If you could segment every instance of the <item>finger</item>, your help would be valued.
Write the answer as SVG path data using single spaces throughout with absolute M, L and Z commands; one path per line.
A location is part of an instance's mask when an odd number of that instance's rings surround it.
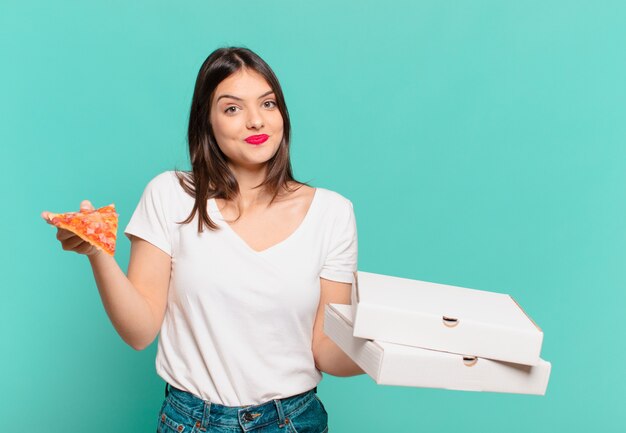
M 77 236 L 75 236 L 62 241 L 62 248 L 65 250 L 74 250 L 85 241 L 81 238 Z
M 93 210 L 95 209 L 89 200 L 83 200 L 80 205 L 80 209 L 83 210 Z
M 47 211 L 43 211 L 41 214 L 41 216 L 48 224 L 53 225 L 54 225 L 51 220 L 52 218 L 51 213 Z
M 74 233 L 66 229 L 61 228 L 57 227 L 58 229 L 57 236 L 56 236 L 59 241 L 64 241 L 72 237 L 76 237 L 80 239 L 81 238 Z
M 77 247 L 74 251 L 80 254 L 87 254 L 91 252 L 96 248 L 88 242 L 84 241 L 83 242 L 83 243 Z

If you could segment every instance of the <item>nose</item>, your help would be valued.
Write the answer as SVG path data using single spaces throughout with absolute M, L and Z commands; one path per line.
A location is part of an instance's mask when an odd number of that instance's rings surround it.
M 249 110 L 248 112 L 249 114 L 247 120 L 247 127 L 257 129 L 261 128 L 264 124 L 263 118 L 261 114 L 256 110 Z

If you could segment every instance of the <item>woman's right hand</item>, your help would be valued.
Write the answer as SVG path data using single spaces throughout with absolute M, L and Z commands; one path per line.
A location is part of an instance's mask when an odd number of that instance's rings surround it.
M 62 228 L 57 227 L 57 239 L 61 242 L 63 250 L 69 251 L 73 251 L 79 254 L 83 254 L 89 256 L 94 256 L 103 252 L 102 251 L 72 232 Z M 95 209 L 88 200 L 83 200 L 80 205 L 80 210 L 93 210 Z M 50 212 L 44 211 L 41 214 L 42 218 L 49 224 L 55 226 L 51 221 Z

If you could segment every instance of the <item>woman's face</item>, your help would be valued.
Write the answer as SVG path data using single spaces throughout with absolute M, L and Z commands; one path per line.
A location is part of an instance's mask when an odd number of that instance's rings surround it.
M 228 159 L 231 166 L 239 166 L 254 169 L 264 164 L 273 157 L 278 149 L 283 136 L 283 119 L 277 105 L 275 96 L 270 86 L 262 76 L 253 70 L 242 69 L 225 79 L 218 85 L 214 93 L 210 116 L 210 122 L 218 145 Z M 267 135 L 267 140 L 259 144 L 251 144 L 246 141 L 250 136 Z

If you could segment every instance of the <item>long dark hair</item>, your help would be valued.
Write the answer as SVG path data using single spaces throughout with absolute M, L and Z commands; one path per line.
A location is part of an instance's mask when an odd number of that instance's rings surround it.
M 239 194 L 239 185 L 227 162 L 227 158 L 218 146 L 209 121 L 211 106 L 215 90 L 222 81 L 234 73 L 244 68 L 255 71 L 264 77 L 274 92 L 278 109 L 283 117 L 283 138 L 276 153 L 267 163 L 267 175 L 264 181 L 254 188 L 262 188 L 272 196 L 271 204 L 283 188 L 290 192 L 288 182 L 296 182 L 301 186 L 306 184 L 295 180 L 292 172 L 289 149 L 290 143 L 290 119 L 280 84 L 275 74 L 266 62 L 250 49 L 242 47 L 224 47 L 215 50 L 209 55 L 200 68 L 196 81 L 191 106 L 188 130 L 188 138 L 191 172 L 175 171 L 180 184 L 187 194 L 195 198 L 195 203 L 190 215 L 179 224 L 189 224 L 199 211 L 198 232 L 202 233 L 205 223 L 211 231 L 219 228 L 209 217 L 207 210 L 207 201 L 213 197 L 233 201 Z

